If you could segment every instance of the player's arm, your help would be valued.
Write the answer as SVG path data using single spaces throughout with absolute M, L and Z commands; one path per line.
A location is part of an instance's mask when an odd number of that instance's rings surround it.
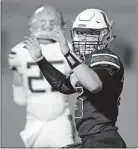
M 13 91 L 13 99 L 16 104 L 21 105 L 25 105 L 26 101 L 26 95 L 24 91 L 23 84 L 21 83 L 23 83 L 22 79 L 22 75 L 20 74 L 16 71 L 14 71 L 13 74 L 13 83 L 12 87 Z
M 84 63 L 82 61 L 78 56 L 70 52 L 69 47 L 67 41 L 65 37 L 65 33 L 64 29 L 57 25 L 55 25 L 52 32 L 51 32 L 47 34 L 48 38 L 56 40 L 58 43 L 59 41 L 60 48 L 62 53 L 65 57 L 67 59 L 68 63 L 81 84 L 88 90 L 91 92 L 98 92 L 102 87 L 102 82 L 97 74 L 97 73 L 90 68 Z
M 46 79 L 51 85 L 54 88 L 60 92 L 64 94 L 71 94 L 76 92 L 72 85 L 71 85 L 70 81 L 70 77 L 68 77 L 59 71 L 54 67 L 44 58 L 41 58 L 43 59 L 37 62 L 37 63 L 41 71 Z
M 21 105 L 25 105 L 26 101 L 26 97 L 23 86 L 23 81 L 22 76 L 19 72 L 20 62 L 18 58 L 18 55 L 15 49 L 13 48 L 10 53 L 8 59 L 10 71 L 11 69 L 13 72 L 13 83 L 12 87 L 13 91 L 13 99 L 16 104 Z
M 55 41 L 59 42 L 61 51 L 63 55 L 64 55 L 68 62 L 68 63 L 76 76 L 80 82 L 85 88 L 91 92 L 98 92 L 102 87 L 102 83 L 97 74 L 85 64 L 75 55 L 70 52 L 69 49 L 68 45 L 63 32 L 65 32 L 59 26 L 55 26 L 55 27 L 53 30 L 53 32 L 47 33 L 47 38 L 57 40 Z M 34 59 L 39 58 L 38 61 L 41 59 L 42 55 L 40 52 L 41 50 L 40 46 L 36 38 L 32 35 L 26 40 L 27 48 L 28 49 L 30 49 L 30 53 Z M 67 85 L 69 81 L 62 76 L 63 77 L 59 77 L 56 72 L 56 74 L 53 74 L 55 78 L 56 77 L 58 76 L 58 80 L 59 78 L 62 85 L 63 79 L 64 81 L 64 85 L 66 80 L 68 82 L 66 83 Z M 47 80 L 49 81 L 48 77 L 46 76 L 46 72 L 45 73 L 43 72 L 47 70 L 44 70 L 39 64 L 39 66 Z M 43 67 L 45 67 L 47 66 L 44 66 L 44 63 L 48 65 L 48 61 L 47 63 L 46 60 L 43 59 L 43 63 L 41 61 L 41 65 L 43 64 Z M 35 53 L 35 58 L 34 55 L 34 51 Z M 52 84 L 51 83 L 51 82 L 48 83 Z M 61 81 L 62 78 L 62 82 Z
M 101 90 L 102 88 L 102 83 L 99 77 L 95 71 L 89 67 L 83 62 L 82 61 L 79 57 L 70 51 L 68 50 L 69 51 L 65 54 L 64 55 L 66 58 L 68 62 L 68 63 L 72 69 L 73 72 L 79 81 L 82 85 L 83 86 L 88 90 L 91 92 L 97 92 Z M 64 49 L 68 49 L 68 47 L 64 47 Z
M 72 86 L 70 82 L 70 78 L 65 75 L 59 71 L 49 63 L 46 59 L 46 58 L 43 57 L 41 50 L 41 48 L 35 36 L 31 35 L 29 36 L 31 37 L 26 37 L 26 40 L 24 41 L 25 45 L 24 48 L 26 48 L 29 52 L 32 58 L 35 60 L 44 76 L 48 82 L 49 82 L 51 86 L 60 92 L 64 94 L 70 94 L 75 93 L 75 89 Z
M 117 56 L 110 56 L 110 54 L 98 56 L 98 53 L 97 56 L 99 58 L 93 57 L 93 62 L 90 67 L 96 72 L 102 82 L 103 86 L 102 90 L 100 91 L 103 92 L 108 92 L 109 94 L 109 90 L 112 95 L 112 97 L 114 93 L 114 96 L 119 97 L 122 91 L 123 85 L 123 81 L 122 81 L 124 77 L 124 68 L 121 62 Z M 107 58 L 104 58 L 105 57 Z

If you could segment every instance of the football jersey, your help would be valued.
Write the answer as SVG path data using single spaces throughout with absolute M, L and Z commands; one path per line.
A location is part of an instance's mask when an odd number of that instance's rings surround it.
M 23 78 L 23 84 L 24 90 L 27 96 L 26 103 L 28 115 L 28 118 L 38 118 L 44 120 L 54 119 L 59 115 L 64 112 L 68 106 L 65 96 L 57 91 L 55 91 L 43 76 L 43 74 L 41 73 L 39 68 L 35 62 L 30 55 L 30 54 L 27 49 L 23 48 L 24 44 L 25 43 L 19 43 L 19 44 L 12 48 L 10 53 L 9 56 L 9 61 L 10 69 L 18 71 L 18 73 L 22 74 Z M 65 59 L 60 50 L 60 46 L 57 42 L 56 43 L 44 44 L 40 44 L 44 57 L 56 68 L 63 73 L 68 72 L 69 66 L 68 68 L 67 63 L 65 66 Z M 69 113 L 69 109 L 68 112 L 66 113 Z M 66 65 L 66 70 L 65 68 Z
M 111 49 L 105 49 L 97 51 L 95 53 L 91 54 L 86 58 L 85 63 L 86 64 L 97 73 L 103 85 L 102 90 L 96 93 L 94 93 L 90 92 L 86 89 L 78 82 L 76 84 L 77 91 L 79 94 L 76 105 L 75 110 L 75 117 L 76 127 L 79 133 L 79 137 L 83 137 L 86 135 L 98 133 L 101 131 L 105 131 L 111 129 L 118 129 L 115 127 L 115 123 L 117 119 L 118 113 L 118 103 L 123 87 L 123 83 L 124 69 L 122 64 L 119 58 L 114 53 L 109 50 Z

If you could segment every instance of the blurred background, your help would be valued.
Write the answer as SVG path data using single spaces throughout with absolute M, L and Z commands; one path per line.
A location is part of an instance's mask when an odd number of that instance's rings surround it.
M 24 146 L 19 136 L 19 132 L 24 128 L 25 120 L 25 108 L 17 105 L 13 102 L 12 97 L 12 72 L 8 68 L 8 54 L 11 48 L 20 41 L 24 40 L 24 36 L 30 35 L 27 26 L 28 20 L 27 16 L 30 16 L 36 8 L 46 4 L 51 4 L 60 9 L 64 16 L 66 22 L 67 20 L 73 20 L 83 9 L 88 8 L 95 8 L 102 9 L 114 22 L 114 33 L 117 37 L 115 41 L 113 41 L 112 45 L 112 49 L 115 53 L 119 55 L 125 67 L 125 76 L 124 89 L 122 95 L 121 104 L 119 110 L 119 115 L 118 119 L 117 124 L 120 133 L 126 142 L 128 147 L 137 147 L 137 77 L 136 73 L 137 65 L 137 50 L 138 46 L 136 29 L 137 31 L 137 24 L 136 5 L 138 5 L 136 0 L 2 0 L 2 14 L 1 19 L 2 23 L 1 38 L 2 36 L 1 45 L 1 54 L 2 80 L 2 84 L 1 121 L 2 119 L 1 146 L 4 147 L 24 147 Z M 71 25 L 71 21 L 66 25 L 69 40 L 70 38 L 69 33 L 69 29 Z M 70 102 L 73 106 L 73 98 L 74 97 L 70 98 Z

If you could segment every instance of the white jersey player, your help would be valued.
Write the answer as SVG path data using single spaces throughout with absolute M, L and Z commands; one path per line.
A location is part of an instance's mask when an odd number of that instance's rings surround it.
M 69 117 L 71 115 L 67 99 L 64 95 L 54 90 L 44 78 L 37 65 L 30 55 L 28 51 L 24 48 L 24 44 L 25 43 L 21 42 L 11 49 L 9 56 L 9 61 L 10 69 L 14 70 L 13 93 L 13 98 L 15 102 L 20 105 L 26 105 L 26 124 L 24 130 L 20 134 L 21 137 L 26 147 L 62 147 L 74 143 L 73 136 L 73 130 L 72 123 Z M 44 6 L 36 10 L 29 23 L 30 30 L 32 33 L 35 29 L 35 36 L 39 39 L 43 54 L 57 69 L 64 73 L 65 73 L 65 61 L 64 57 L 60 52 L 60 48 L 58 43 L 44 38 L 44 32 L 42 32 L 42 25 L 45 31 L 48 26 L 48 24 L 45 28 L 44 24 L 45 19 L 46 21 L 45 23 L 49 23 L 51 28 L 50 20 L 59 21 L 63 22 L 61 14 L 53 7 L 51 6 Z M 36 26 L 38 27 L 39 24 L 39 32 L 36 31 Z M 40 29 L 40 24 L 41 25 L 41 32 Z

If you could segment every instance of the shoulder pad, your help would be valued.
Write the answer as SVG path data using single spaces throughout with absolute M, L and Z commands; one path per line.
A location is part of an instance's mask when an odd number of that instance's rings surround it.
M 20 43 L 18 44 L 12 48 L 8 56 L 8 60 L 9 64 L 11 70 L 17 70 L 17 67 L 21 66 L 20 65 L 20 61 L 18 53 L 21 51 L 19 50 L 23 50 L 23 48 L 24 44 L 22 43 Z
M 25 49 L 24 46 L 25 44 L 22 42 L 19 43 L 12 48 L 11 51 L 12 52 L 16 52 L 14 53 L 21 52 L 19 51 Z
M 110 65 L 115 67 L 119 69 L 120 69 L 120 61 L 118 57 L 119 56 L 117 56 L 112 52 L 109 50 L 105 50 L 107 49 L 103 50 L 102 50 L 98 52 L 93 54 L 91 58 L 91 62 L 90 66 L 92 67 L 98 65 Z

